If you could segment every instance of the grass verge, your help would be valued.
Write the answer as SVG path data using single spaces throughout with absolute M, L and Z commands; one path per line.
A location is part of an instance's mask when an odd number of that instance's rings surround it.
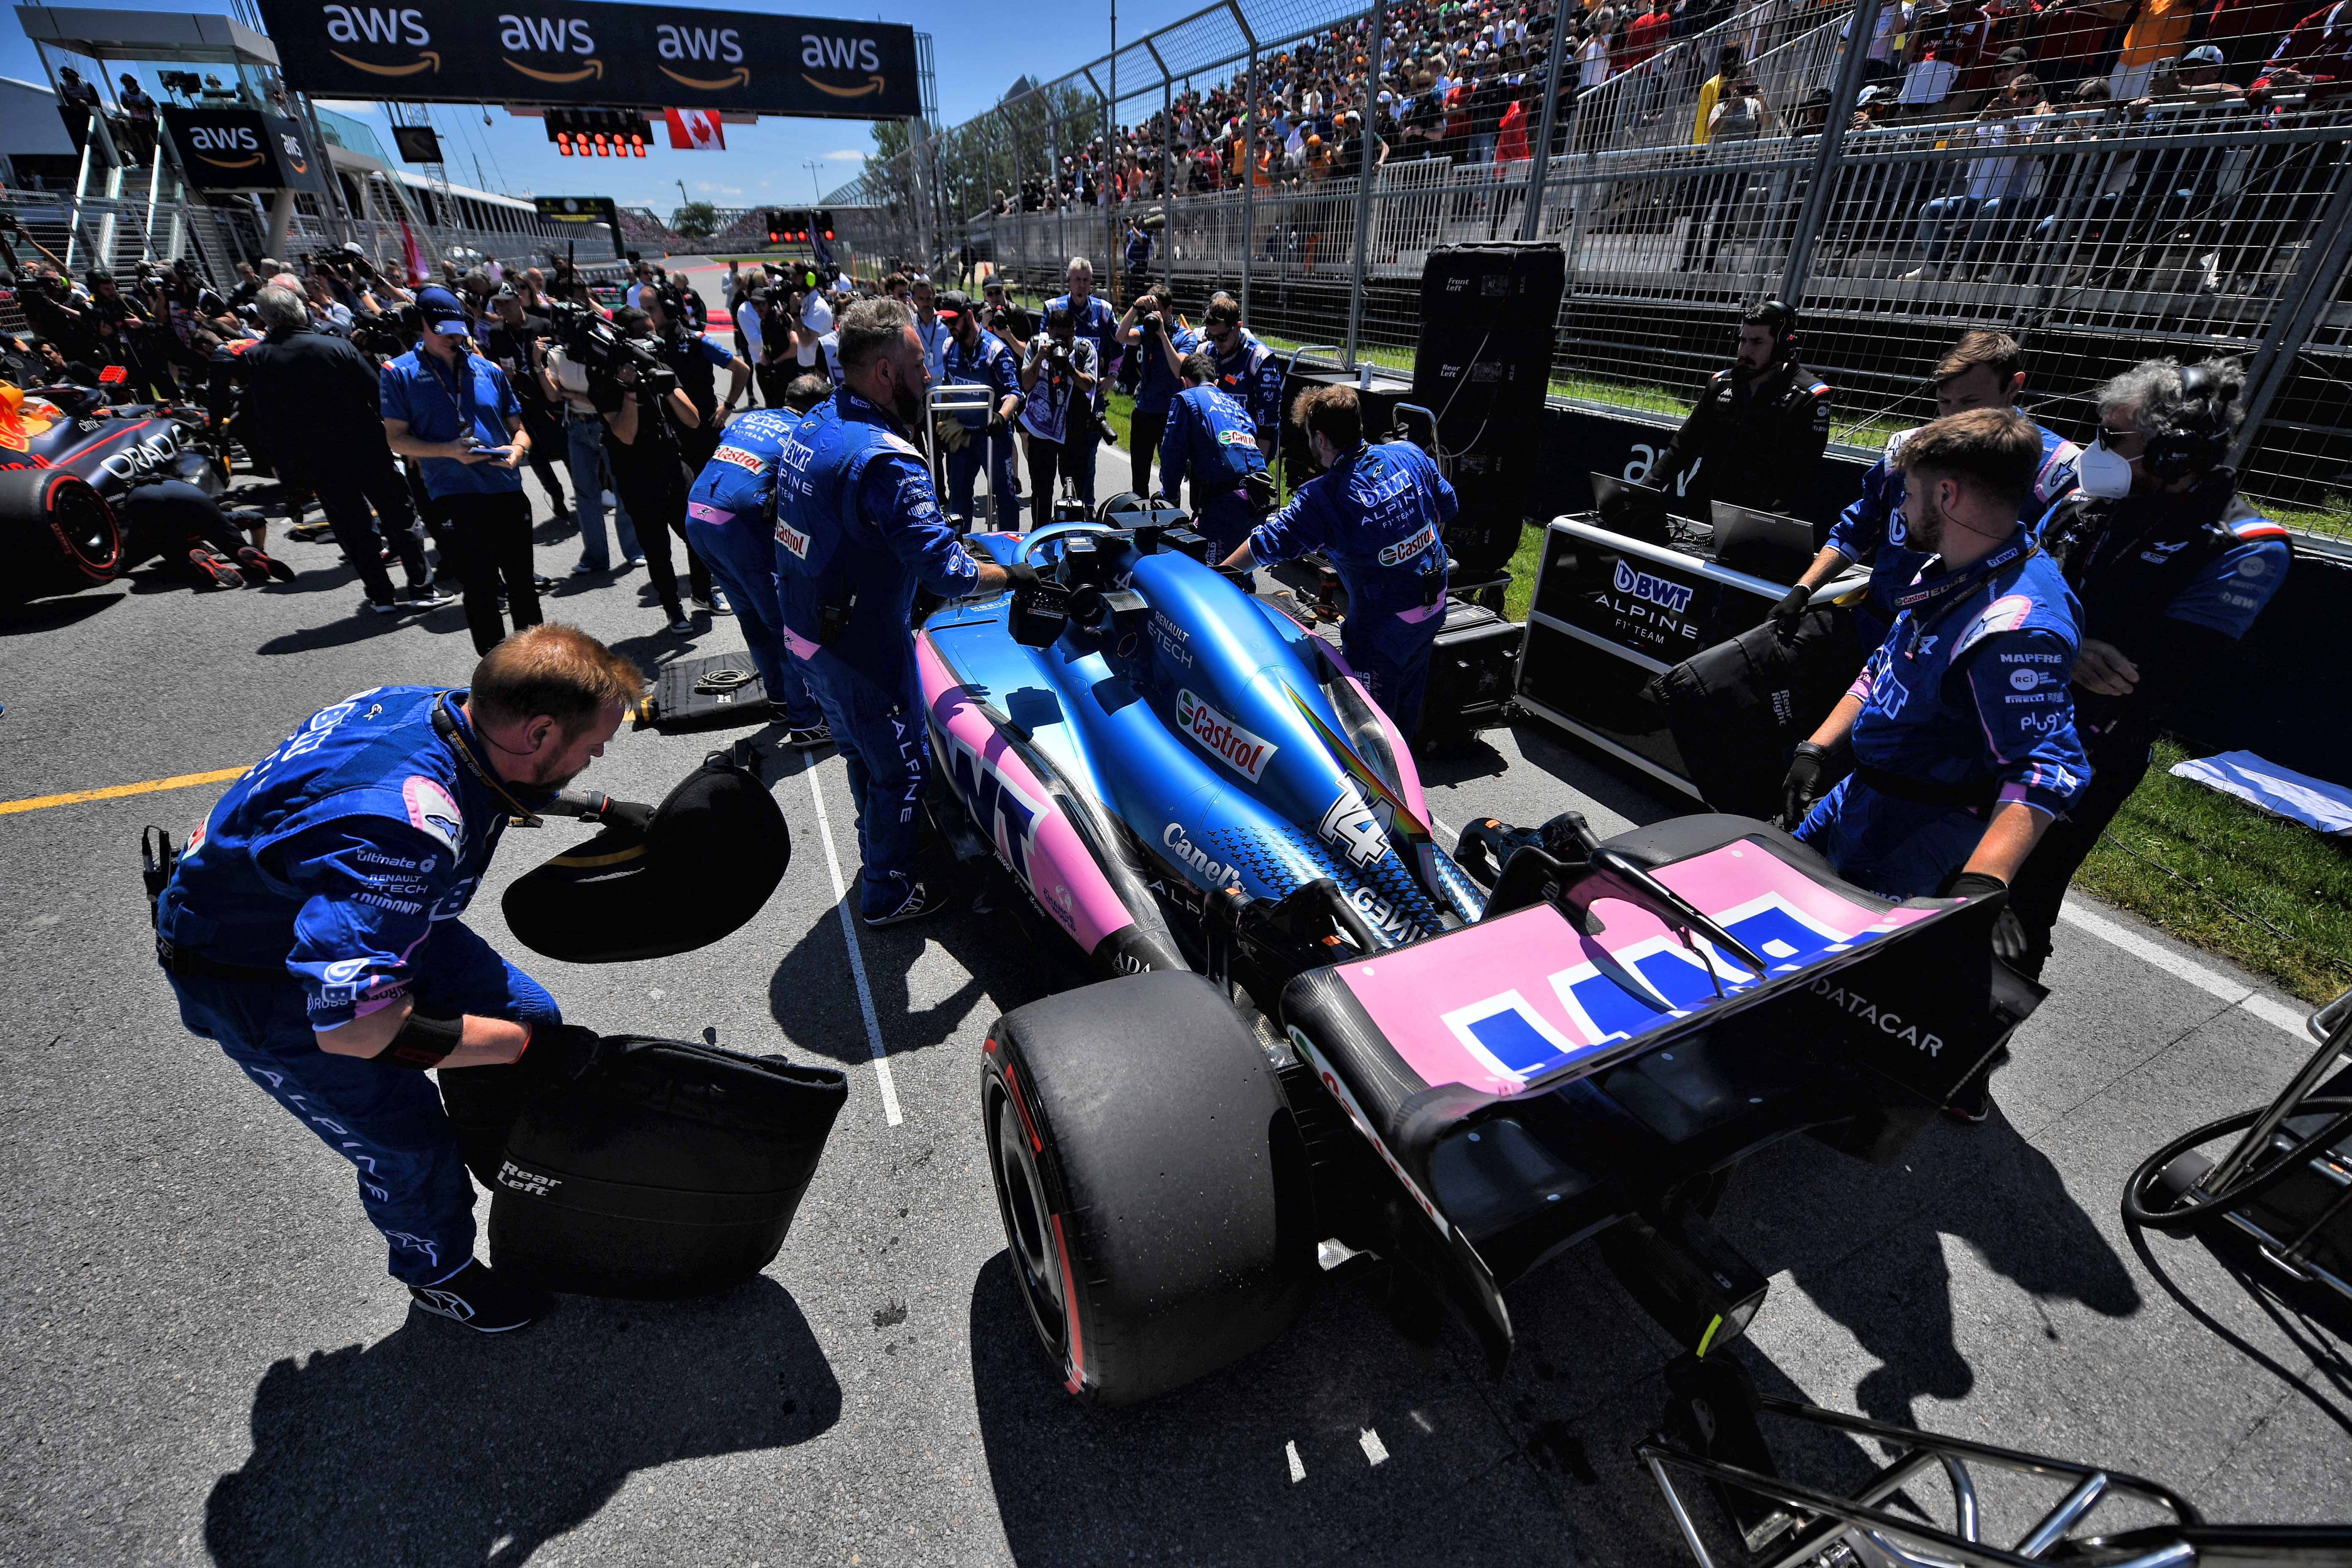
M 2158 742 L 2155 764 L 2075 878 L 2075 887 L 2125 909 L 2182 939 L 2221 953 L 2313 1004 L 2327 1001 L 2352 984 L 2352 853 L 2333 838 L 2168 773 L 2189 752 L 2168 738 Z

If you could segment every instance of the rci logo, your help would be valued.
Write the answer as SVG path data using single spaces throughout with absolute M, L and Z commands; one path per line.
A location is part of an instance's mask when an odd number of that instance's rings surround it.
M 1637 572 L 1621 559 L 1614 568 L 1613 585 L 1618 591 L 1654 604 L 1670 612 L 1679 614 L 1686 611 L 1694 592 L 1693 586 L 1675 583 L 1649 574 Z

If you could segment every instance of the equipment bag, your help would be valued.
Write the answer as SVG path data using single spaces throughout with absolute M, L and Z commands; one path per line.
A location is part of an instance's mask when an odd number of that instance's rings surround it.
M 1824 606 L 1806 612 L 1787 638 L 1769 619 L 1657 675 L 1646 690 L 1664 710 L 1690 779 L 1711 808 L 1769 821 L 1781 810 L 1781 786 L 1792 747 L 1813 732 L 1858 675 L 1863 658 L 1850 611 Z
M 489 1242 L 494 1268 L 511 1268 L 551 1289 L 633 1300 L 676 1299 L 722 1290 L 758 1273 L 776 1256 L 847 1095 L 845 1073 L 678 1040 L 615 1036 L 603 1041 L 593 1063 L 575 1080 L 534 1086 L 510 1098 L 496 1081 L 498 1068 L 472 1068 L 445 1076 L 453 1120 L 475 1149 L 499 1116 L 511 1118 L 490 1185 Z

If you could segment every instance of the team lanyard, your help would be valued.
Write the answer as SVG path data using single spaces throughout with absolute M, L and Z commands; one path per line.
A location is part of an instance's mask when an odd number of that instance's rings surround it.
M 2021 539 L 1964 570 L 1944 574 L 1936 580 L 1893 597 L 1898 614 L 1909 614 L 1913 626 L 1904 657 L 1916 658 L 1926 633 L 1958 601 L 2004 566 L 2034 550 L 2032 541 Z
M 420 363 L 427 369 L 430 379 L 449 403 L 460 420 L 460 436 L 473 434 L 476 417 L 467 412 L 472 383 L 469 351 L 461 348 L 458 373 L 449 383 L 444 381 L 430 352 L 420 347 L 416 352 Z

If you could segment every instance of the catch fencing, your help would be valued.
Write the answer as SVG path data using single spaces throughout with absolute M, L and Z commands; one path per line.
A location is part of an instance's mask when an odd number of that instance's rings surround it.
M 2335 97 L 2095 108 L 2003 118 L 1909 116 L 1832 131 L 1823 89 L 1850 103 L 1864 71 L 1844 47 L 1851 10 L 1769 0 L 1581 95 L 1563 91 L 1545 157 L 1465 162 L 1393 144 L 1366 189 L 1358 149 L 1343 151 L 1344 171 L 1279 175 L 1236 189 L 1168 195 L 900 225 L 867 247 L 929 263 L 960 272 L 966 254 L 1028 288 L 1057 292 L 1068 257 L 1088 255 L 1116 300 L 1167 285 L 1193 320 L 1213 289 L 1234 291 L 1261 334 L 1292 343 L 1342 342 L 1338 360 L 1407 366 L 1419 335 L 1419 278 L 1429 250 L 1442 244 L 1523 237 L 1562 245 L 1569 258 L 1567 294 L 1550 331 L 1554 397 L 1669 414 L 1687 408 L 1705 375 L 1725 363 L 1740 307 L 1778 294 L 1800 308 L 1803 361 L 1833 384 L 1834 438 L 1865 447 L 1932 415 L 1931 365 L 1966 327 L 2000 326 L 2024 342 L 2032 412 L 2052 427 L 2080 437 L 2093 420 L 2089 395 L 2106 375 L 2148 355 L 2242 354 L 2250 362 L 2249 419 L 2236 451 L 2249 491 L 2337 530 L 2352 505 L 2352 309 L 2344 293 L 2352 245 L 2352 104 Z M 1121 50 L 1116 98 L 1103 61 L 932 140 L 992 190 L 1045 172 L 1109 123 L 1145 123 L 1188 79 L 1247 81 L 1275 47 L 1238 4 L 1219 6 Z M 1695 143 L 1699 93 L 1723 44 L 1738 44 L 1765 109 L 1753 135 Z M 835 198 L 866 197 L 877 220 L 954 194 L 944 176 L 919 177 L 921 146 Z M 1155 236 L 1143 278 L 1123 277 L 1127 229 L 1140 218 Z M 1236 39 L 1249 46 L 1212 71 L 1191 62 Z M 1358 42 L 1379 31 L 1378 11 L 1359 13 Z M 1527 151 L 1544 146 L 1541 121 L 1530 118 Z

